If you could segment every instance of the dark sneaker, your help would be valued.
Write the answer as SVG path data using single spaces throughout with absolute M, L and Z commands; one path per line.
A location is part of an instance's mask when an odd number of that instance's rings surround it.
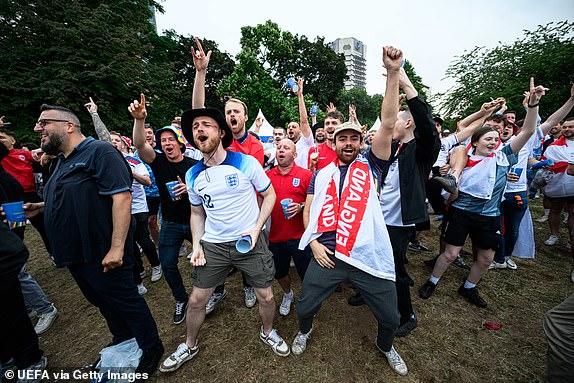
M 173 323 L 175 324 L 179 324 L 183 322 L 185 320 L 187 307 L 187 302 L 176 302 L 176 305 L 173 318 Z
M 430 249 L 422 244 L 418 241 L 414 241 L 416 242 L 410 242 L 408 246 L 408 250 L 415 252 L 423 252 L 430 253 L 432 252 L 431 249 Z
M 453 265 L 464 270 L 470 270 L 470 266 L 468 266 L 462 258 L 461 258 L 459 254 L 456 259 L 453 261 Z
M 348 303 L 349 305 L 354 306 L 359 306 L 365 304 L 365 302 L 360 292 L 357 292 L 356 294 L 350 297 L 349 296 Z
M 480 296 L 476 287 L 472 288 L 464 288 L 464 284 L 459 287 L 458 292 L 460 295 L 464 297 L 470 302 L 478 307 L 482 308 L 486 308 L 487 306 L 487 302 L 483 299 Z
M 395 337 L 404 337 L 410 334 L 417 326 L 417 320 L 416 315 L 413 314 L 409 320 L 401 325 L 400 325 L 395 334 Z
M 419 296 L 423 299 L 427 299 L 431 297 L 431 296 L 434 292 L 436 288 L 436 284 L 433 283 L 429 280 L 427 280 L 419 290 Z
M 440 183 L 443 188 L 451 194 L 456 192 L 458 188 L 457 182 L 455 177 L 449 174 L 444 175 L 446 176 L 435 177 L 435 180 Z
M 158 366 L 164 351 L 162 344 L 159 348 L 150 349 L 142 350 L 142 355 L 139 363 L 137 368 L 135 372 L 138 373 L 146 374 L 148 378 L 155 372 Z M 142 381 L 146 381 L 148 379 L 144 379 L 140 380 L 136 380 L 136 382 Z
M 459 253 L 459 256 L 466 257 L 472 256 L 472 253 L 469 252 L 463 249 L 461 249 Z

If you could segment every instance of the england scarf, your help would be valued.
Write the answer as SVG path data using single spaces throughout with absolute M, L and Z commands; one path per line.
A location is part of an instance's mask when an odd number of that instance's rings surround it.
M 493 192 L 496 179 L 496 169 L 497 165 L 504 166 L 510 166 L 507 157 L 501 150 L 497 150 L 489 156 L 485 157 L 473 155 L 469 155 L 466 167 L 463 171 L 460 180 L 459 187 L 459 191 L 473 196 L 477 198 L 490 200 Z
M 303 249 L 313 240 L 319 238 L 324 232 L 336 231 L 336 240 L 335 257 L 367 273 L 379 278 L 395 281 L 394 262 L 392 248 L 381 209 L 379 205 L 373 176 L 370 171 L 368 161 L 360 154 L 355 161 L 350 165 L 345 178 L 341 195 L 339 200 L 340 171 L 336 164 L 332 162 L 317 173 L 315 180 L 315 193 L 310 209 L 310 217 L 309 224 L 300 240 L 299 249 Z

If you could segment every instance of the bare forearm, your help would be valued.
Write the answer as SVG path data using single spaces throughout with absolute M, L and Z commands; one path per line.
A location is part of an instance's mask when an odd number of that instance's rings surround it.
M 192 100 L 192 108 L 196 109 L 199 108 L 204 108 L 205 100 L 205 90 L 206 70 L 198 71 L 196 69 L 196 75 L 195 75 L 193 91 Z
M 544 135 L 548 134 L 552 127 L 556 125 L 562 121 L 568 114 L 574 106 L 574 96 L 571 96 L 568 100 L 543 123 L 540 127 Z
M 308 118 L 307 112 L 303 95 L 301 94 L 299 95 L 298 96 L 298 102 L 299 110 L 300 124 L 301 130 L 304 137 L 309 137 L 312 133 L 309 123 Z
M 124 192 L 112 195 L 112 235 L 110 248 L 113 249 L 123 250 L 128 232 L 130 227 L 131 219 L 131 204 L 132 200 L 130 191 Z
M 198 249 L 200 245 L 200 241 L 205 232 L 205 215 L 201 206 L 197 207 L 193 206 L 191 208 L 190 223 L 192 235 L 193 245 L 193 249 Z
M 151 183 L 151 179 L 149 176 L 141 175 L 137 173 L 133 172 L 133 176 L 136 181 L 145 186 L 151 186 L 152 182 Z
M 111 142 L 111 140 L 110 133 L 105 125 L 99 116 L 98 113 L 94 112 L 95 113 L 91 113 L 92 121 L 93 119 L 94 128 L 99 139 L 99 140 L 104 141 Z

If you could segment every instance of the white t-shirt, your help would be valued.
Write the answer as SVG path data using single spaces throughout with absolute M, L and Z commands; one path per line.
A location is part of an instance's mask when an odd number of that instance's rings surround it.
M 145 192 L 143 185 L 134 178 L 132 184 L 132 199 L 131 214 L 135 214 L 149 211 L 148 209 L 146 197 Z M 125 158 L 133 172 L 137 173 L 138 175 L 147 176 L 149 177 L 149 173 L 147 169 L 143 163 L 138 159 L 130 155 L 124 155 Z
M 447 164 L 447 159 L 451 149 L 459 144 L 458 137 L 457 139 L 456 134 L 453 134 L 441 139 L 441 147 L 437 158 L 432 167 L 440 167 Z
M 187 171 L 185 178 L 190 202 L 194 206 L 203 205 L 206 214 L 205 231 L 202 240 L 213 243 L 219 243 L 237 240 L 244 233 L 254 228 L 259 216 L 259 208 L 257 203 L 256 192 L 263 192 L 272 184 L 260 164 L 254 157 L 235 152 L 227 151 L 226 158 L 220 165 L 208 167 L 201 161 Z
M 297 156 L 295 159 L 295 163 L 299 166 L 305 169 L 308 169 L 308 153 L 310 149 L 314 146 L 313 134 L 311 134 L 306 138 L 302 133 L 298 142 L 297 140 L 296 147 Z
M 399 166 L 399 161 L 397 158 L 390 166 L 383 185 L 381 189 L 379 200 L 385 222 L 387 226 L 393 226 L 408 227 L 415 226 L 414 224 L 404 225 L 402 220 L 401 197 L 400 185 Z
M 535 132 L 521 149 L 518 155 L 518 162 L 510 169 L 523 169 L 519 179 L 520 180 L 514 183 L 508 181 L 504 193 L 513 192 L 527 191 L 527 178 L 528 158 L 531 157 L 533 149 L 538 145 L 543 136 L 541 129 L 537 128 Z M 516 136 L 512 136 L 508 141 L 503 144 L 505 146 L 510 144 L 514 140 Z

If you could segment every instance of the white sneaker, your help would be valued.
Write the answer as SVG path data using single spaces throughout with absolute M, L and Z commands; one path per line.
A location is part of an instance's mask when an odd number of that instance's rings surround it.
M 175 352 L 171 354 L 168 358 L 164 360 L 159 369 L 162 372 L 171 372 L 177 370 L 184 363 L 190 360 L 198 354 L 199 348 L 197 342 L 193 348 L 189 348 L 185 343 L 180 344 L 177 348 Z
M 139 284 L 138 283 L 137 287 L 139 295 L 143 296 L 144 295 L 146 294 L 148 290 L 147 289 L 143 284 L 143 283 Z
M 54 305 L 52 304 L 53 309 L 52 311 L 45 314 L 39 314 L 38 316 L 39 320 L 38 321 L 34 328 L 35 331 L 37 335 L 39 335 L 47 331 L 51 326 L 57 317 L 58 315 L 58 311 Z
M 157 265 L 159 266 L 154 266 L 152 267 L 151 282 L 156 282 L 160 280 L 162 276 L 162 271 L 161 266 Z
M 559 241 L 559 237 L 555 235 L 550 235 L 548 239 L 545 241 L 544 242 L 545 245 L 552 246 L 556 245 Z
M 289 355 L 290 351 L 289 347 L 279 335 L 275 329 L 272 329 L 268 335 L 265 335 L 263 331 L 263 327 L 261 327 L 260 334 L 260 339 L 269 346 L 270 346 L 275 353 L 280 356 L 285 357 Z
M 224 293 L 216 293 L 212 294 L 212 295 L 206 306 L 206 315 L 211 313 L 215 308 L 218 303 L 224 299 L 225 299 L 228 294 L 227 290 L 225 288 L 223 292 Z
M 543 216 L 536 219 L 536 221 L 541 223 L 549 221 L 548 220 L 548 215 L 543 215 Z
M 245 305 L 247 308 L 251 308 L 255 306 L 257 299 L 256 295 L 253 287 L 244 287 L 245 299 Z
M 408 371 L 407 367 L 405 363 L 401 357 L 395 349 L 393 345 L 391 350 L 387 352 L 381 350 L 377 344 L 377 348 L 386 356 L 390 366 L 394 371 L 400 375 L 407 375 Z
M 518 268 L 516 264 L 512 259 L 511 257 L 507 257 L 505 263 L 507 267 L 508 268 L 512 270 L 516 270 Z
M 291 349 L 294 355 L 299 355 L 303 353 L 306 349 L 306 345 L 308 340 L 309 339 L 313 329 L 311 327 L 311 329 L 308 333 L 304 334 L 299 331 L 296 336 L 292 344 Z
M 495 269 L 504 269 L 508 267 L 507 262 L 499 263 L 493 260 L 491 264 L 489 265 L 488 270 Z
M 294 299 L 294 293 L 292 289 L 289 294 L 285 294 L 284 292 L 282 302 L 279 308 L 279 311 L 280 315 L 285 316 L 289 315 L 291 308 L 292 303 Z
M 185 244 L 184 242 L 180 247 L 178 256 L 181 257 L 186 256 L 187 252 L 187 248 Z

